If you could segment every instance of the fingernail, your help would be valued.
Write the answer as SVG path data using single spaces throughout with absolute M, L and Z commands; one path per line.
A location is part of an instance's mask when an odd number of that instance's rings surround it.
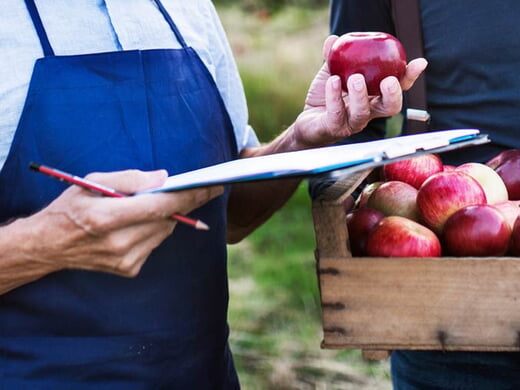
M 341 88 L 341 84 L 340 79 L 339 77 L 335 77 L 332 82 L 332 88 L 335 90 L 339 90 Z
M 390 81 L 387 84 L 388 91 L 391 93 L 397 93 L 399 89 L 400 86 L 398 81 L 397 80 L 397 79 L 392 77 Z
M 359 92 L 363 91 L 365 82 L 364 77 L 358 74 L 356 74 L 351 76 L 352 84 L 353 87 L 355 91 Z
M 421 59 L 424 65 L 425 68 L 428 64 L 428 61 L 424 58 L 420 58 L 420 61 Z

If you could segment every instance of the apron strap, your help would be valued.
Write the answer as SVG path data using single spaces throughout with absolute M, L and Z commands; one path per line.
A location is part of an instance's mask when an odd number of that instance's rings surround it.
M 54 56 L 55 54 L 49 40 L 36 6 L 34 0 L 25 0 L 25 3 L 37 32 L 45 56 Z M 155 0 L 158 7 L 163 16 L 170 26 L 176 37 L 179 42 L 183 48 L 187 47 L 185 40 L 160 0 Z
M 25 3 L 37 32 L 45 56 L 53 56 L 55 55 L 47 35 L 41 19 L 36 6 L 33 0 L 25 0 Z
M 187 45 L 182 35 L 175 24 L 160 0 L 155 0 L 155 2 L 161 12 L 173 31 L 178 41 L 181 45 L 183 48 L 187 48 Z

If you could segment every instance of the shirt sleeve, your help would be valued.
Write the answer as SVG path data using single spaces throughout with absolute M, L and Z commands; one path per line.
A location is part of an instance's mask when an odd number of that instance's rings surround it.
M 209 47 L 212 52 L 211 56 L 214 60 L 216 82 L 229 114 L 234 127 L 237 146 L 239 152 L 246 147 L 259 146 L 259 141 L 254 130 L 248 123 L 248 109 L 244 89 L 237 65 L 233 55 L 231 47 L 226 34 L 216 10 L 213 5 L 209 9 L 210 14 L 209 17 L 216 28 L 212 38 L 214 41 Z

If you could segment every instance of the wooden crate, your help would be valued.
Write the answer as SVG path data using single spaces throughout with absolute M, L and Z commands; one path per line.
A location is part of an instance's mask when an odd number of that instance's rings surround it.
M 322 316 L 324 336 L 321 347 L 336 349 L 361 349 L 368 358 L 388 357 L 389 351 L 397 349 L 425 350 L 492 351 L 520 351 L 520 258 L 353 258 L 348 247 L 348 234 L 345 223 L 342 202 L 362 181 L 370 172 L 365 171 L 331 186 L 320 198 L 313 201 L 313 217 L 317 243 L 316 256 L 322 307 Z

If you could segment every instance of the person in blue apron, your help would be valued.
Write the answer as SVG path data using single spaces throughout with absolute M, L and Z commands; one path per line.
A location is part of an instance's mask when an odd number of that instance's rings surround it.
M 121 30 L 116 40 L 118 50 L 64 55 L 54 52 L 51 23 L 46 23 L 44 9 L 61 18 L 62 7 L 84 6 L 114 21 L 127 19 L 130 3 L 110 1 L 45 2 L 30 0 L 7 0 L 5 4 L 14 6 L 8 19 L 25 12 L 44 54 L 34 64 L 25 101 L 0 174 L 0 360 L 0 390 L 23 389 L 237 389 L 239 385 L 228 344 L 226 241 L 238 241 L 264 220 L 290 196 L 298 181 L 210 188 L 167 194 L 145 195 L 121 199 L 105 198 L 76 187 L 65 188 L 64 184 L 27 170 L 31 161 L 42 162 L 130 193 L 161 184 L 170 175 L 233 159 L 323 145 L 360 130 L 373 117 L 399 112 L 403 90 L 410 86 L 424 68 L 424 62 L 411 63 L 401 86 L 393 77 L 382 82 L 383 98 L 368 99 L 363 79 L 358 75 L 349 80 L 349 100 L 344 102 L 338 77 L 330 77 L 325 65 L 312 83 L 303 114 L 278 138 L 265 146 L 244 145 L 237 138 L 236 115 L 232 116 L 209 68 L 180 32 L 170 10 L 184 9 L 188 14 L 196 5 L 181 5 L 174 1 L 140 0 L 134 13 L 163 23 L 179 47 L 137 48 L 126 50 Z M 203 233 L 176 223 L 167 217 L 178 212 L 205 221 L 212 229 Z M 214 13 L 210 1 L 197 4 Z M 9 51 L 22 55 L 24 48 L 16 45 Z M 23 23 L 9 21 L 14 29 Z M 72 42 L 82 36 L 67 36 Z

